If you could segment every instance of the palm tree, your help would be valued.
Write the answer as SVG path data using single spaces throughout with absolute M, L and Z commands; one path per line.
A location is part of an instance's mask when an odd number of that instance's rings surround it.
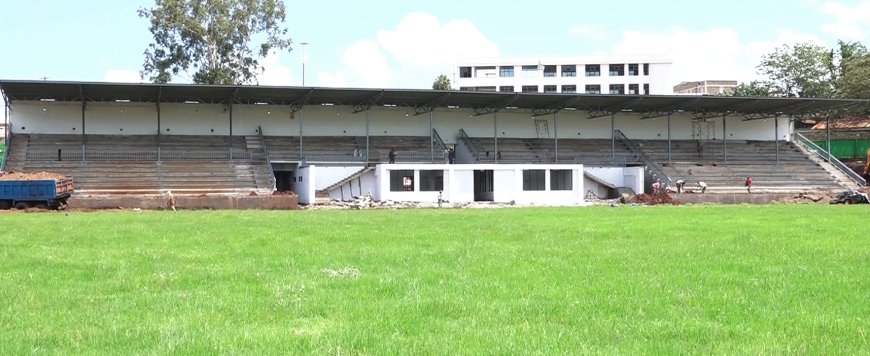
M 447 76 L 443 74 L 440 74 L 436 79 L 433 84 L 432 88 L 435 90 L 451 90 L 451 83 Z

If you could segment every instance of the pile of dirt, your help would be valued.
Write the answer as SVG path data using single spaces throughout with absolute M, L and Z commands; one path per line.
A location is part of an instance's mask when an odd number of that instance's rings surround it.
M 680 204 L 672 198 L 670 194 L 664 193 L 662 194 L 654 194 L 656 195 L 648 194 L 641 194 L 635 196 L 634 202 L 638 204 L 653 205 L 667 204 L 676 205 Z
M 297 195 L 292 191 L 277 191 L 277 190 L 273 192 L 272 195 Z
M 0 180 L 40 180 L 53 179 L 58 180 L 68 178 L 65 176 L 60 174 L 49 172 L 17 172 L 11 171 L 4 174 L 0 174 Z

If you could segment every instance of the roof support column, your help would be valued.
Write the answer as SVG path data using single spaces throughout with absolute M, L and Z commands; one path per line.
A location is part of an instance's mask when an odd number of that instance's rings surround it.
M 615 113 L 611 113 L 611 156 L 612 162 L 615 166 L 616 163 L 615 154 Z
M 160 99 L 158 99 L 156 103 L 157 113 L 157 161 L 160 162 L 161 160 L 161 112 Z
M 300 107 L 300 110 L 296 113 L 298 113 L 299 123 L 299 161 L 303 160 L 304 156 L 303 143 L 303 111 Z
M 554 131 L 554 140 L 555 162 L 559 163 L 558 162 L 559 160 L 558 141 L 558 130 L 557 117 L 557 113 L 555 112 L 553 113 Z
M 671 163 L 671 113 L 668 113 L 668 164 L 670 167 Z
M 726 118 L 727 114 L 723 114 L 722 118 L 723 120 L 723 162 L 727 164 L 727 133 Z
M 365 157 L 366 167 L 370 162 L 370 135 L 369 131 L 370 129 L 370 125 L 368 111 L 367 109 L 365 112 L 365 126 L 366 142 Z
M 832 157 L 831 152 L 831 119 L 829 114 L 826 119 L 827 123 L 826 124 L 826 144 L 827 158 L 828 162 L 830 162 Z
M 777 114 L 774 118 L 775 134 L 775 155 L 776 163 L 779 163 L 779 149 L 778 126 L 778 120 L 779 116 Z
M 493 112 L 493 124 L 494 144 L 494 148 L 495 162 L 498 163 L 499 152 L 498 147 L 497 123 L 497 113 Z
M 86 103 L 83 97 L 82 99 L 81 112 L 81 126 L 82 130 L 81 137 L 82 155 L 81 160 L 83 163 L 86 159 L 85 125 L 85 121 Z M 8 131 L 8 126 L 7 129 Z
M 429 138 L 430 146 L 430 162 L 434 163 L 434 147 L 433 120 L 433 115 L 431 110 L 429 113 L 429 132 L 430 140 Z

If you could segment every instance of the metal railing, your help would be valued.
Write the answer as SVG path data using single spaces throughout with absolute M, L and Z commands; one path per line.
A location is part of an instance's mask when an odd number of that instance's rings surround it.
M 159 158 L 156 150 L 114 150 L 110 151 L 96 150 L 87 150 L 83 153 L 79 150 L 62 150 L 59 155 L 57 150 L 43 151 L 29 151 L 25 153 L 25 159 L 31 161 L 79 161 L 83 160 L 94 161 L 155 161 Z M 248 150 L 235 149 L 231 152 L 228 150 L 169 150 L 163 149 L 160 155 L 161 160 L 229 160 L 231 156 L 235 160 L 250 160 L 252 156 Z
M 831 164 L 835 168 L 843 173 L 861 187 L 868 185 L 866 181 L 862 176 L 855 172 L 846 165 L 824 149 L 816 144 L 811 140 L 807 138 L 803 135 L 795 131 L 793 141 L 797 144 L 801 145 L 819 158 Z
M 5 141 L 5 145 L 3 155 L 3 160 L 1 164 L 0 162 L 0 171 L 5 172 L 6 172 L 6 168 L 8 160 L 8 153 L 11 146 L 12 135 L 7 133 Z M 7 130 L 8 132 L 8 128 L 7 126 Z
M 436 144 L 436 149 L 438 153 L 433 153 L 432 161 L 439 160 L 446 159 L 446 155 L 447 147 L 438 133 L 436 129 L 432 128 L 432 134 L 433 138 Z
M 479 160 L 479 148 L 475 145 L 473 140 L 468 136 L 464 129 L 460 128 L 458 136 L 460 142 L 462 142 L 471 154 L 475 161 Z
M 620 141 L 624 143 L 632 154 L 636 155 L 650 172 L 654 180 L 655 179 L 659 179 L 667 185 L 671 185 L 673 183 L 672 179 L 663 172 L 660 167 L 645 154 L 642 149 L 639 148 L 636 143 L 631 140 L 620 130 L 616 129 L 614 131 Z
M 265 141 L 262 128 L 258 126 L 259 137 L 267 167 L 268 167 L 269 177 L 273 192 L 277 190 L 277 184 L 273 168 L 272 167 L 271 161 Z

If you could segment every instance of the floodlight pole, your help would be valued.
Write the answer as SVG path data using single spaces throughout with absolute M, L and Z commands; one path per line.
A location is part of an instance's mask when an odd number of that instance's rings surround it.
M 306 42 L 301 42 L 300 44 L 302 47 L 302 86 L 305 86 L 305 50 L 306 46 L 310 43 Z

